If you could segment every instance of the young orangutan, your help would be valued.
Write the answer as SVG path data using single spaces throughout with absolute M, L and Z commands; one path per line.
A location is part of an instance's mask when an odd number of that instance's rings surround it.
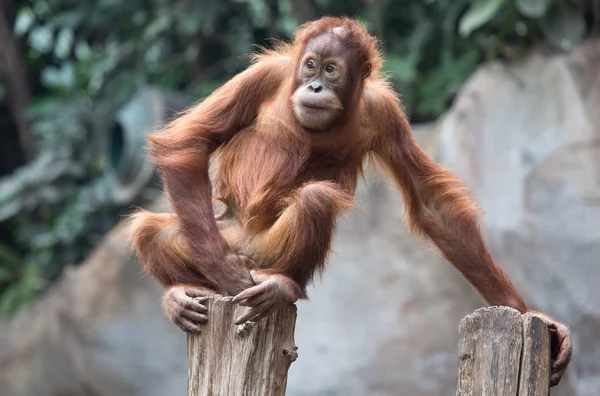
M 168 288 L 163 301 L 166 315 L 185 331 L 198 331 L 206 318 L 206 308 L 196 297 L 217 293 L 235 295 L 234 301 L 252 308 L 235 323 L 259 320 L 284 305 L 306 297 L 306 287 L 315 273 L 324 267 L 337 217 L 351 206 L 365 157 L 372 156 L 380 162 L 402 191 L 409 228 L 433 242 L 448 261 L 452 263 L 490 304 L 513 307 L 523 313 L 529 310 L 507 275 L 492 259 L 479 230 L 478 210 L 468 197 L 465 186 L 445 169 L 427 157 L 415 142 L 397 96 L 381 73 L 382 58 L 375 39 L 356 21 L 345 18 L 325 18 L 306 24 L 298 30 L 292 43 L 256 56 L 254 63 L 203 101 L 173 121 L 161 132 L 150 136 L 150 153 L 160 172 L 175 214 L 157 214 L 141 211 L 132 216 L 131 237 L 145 270 Z M 559 351 L 553 362 L 552 385 L 557 384 L 571 357 L 571 334 L 566 326 L 540 313 L 535 313 L 550 324 Z M 215 218 L 211 202 L 213 198 L 226 204 L 228 209 Z M 209 178 L 209 159 L 212 155 L 216 160 L 214 193 Z

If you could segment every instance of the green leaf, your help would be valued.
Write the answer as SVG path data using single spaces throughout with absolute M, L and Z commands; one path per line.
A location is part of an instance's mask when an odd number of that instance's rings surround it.
M 34 24 L 35 20 L 35 15 L 29 7 L 24 7 L 17 14 L 14 26 L 14 33 L 18 36 L 22 36 L 26 34 L 31 29 Z
M 586 30 L 586 26 L 584 18 L 584 11 L 576 7 L 563 2 L 560 2 L 553 6 L 540 22 L 540 27 L 544 35 L 549 42 L 558 48 L 566 51 L 572 49 L 583 40 Z
M 73 87 L 75 83 L 75 71 L 74 66 L 72 62 L 69 62 L 62 64 L 60 68 L 49 66 L 43 69 L 41 73 L 41 80 L 44 85 L 51 88 L 57 88 L 68 89 Z
M 464 15 L 461 18 L 459 22 L 459 32 L 463 37 L 467 37 L 475 30 L 491 20 L 496 14 L 504 3 L 504 0 L 475 0 Z
M 549 8 L 552 0 L 516 0 L 516 7 L 521 14 L 527 17 L 532 18 L 540 18 L 544 16 Z
M 32 8 L 35 15 L 39 17 L 44 17 L 48 15 L 51 11 L 50 7 L 49 6 L 48 1 L 42 0 L 37 0 L 33 2 Z
M 39 271 L 37 268 L 27 267 L 19 280 L 15 283 L 6 288 L 0 296 L 0 318 L 4 318 L 13 314 L 34 298 L 38 289 L 37 285 L 39 282 Z
M 411 81 L 415 79 L 417 71 L 417 67 L 418 57 L 417 53 L 412 52 L 407 56 L 400 56 L 393 54 L 389 55 L 385 64 L 385 71 L 389 72 L 395 79 L 402 81 Z
M 266 2 L 260 1 L 250 1 L 249 4 L 250 14 L 252 17 L 253 23 L 258 27 L 264 28 L 263 27 L 267 26 L 268 20 L 269 10 L 267 9 Z
M 201 25 L 201 20 L 196 13 L 184 13 L 180 15 L 179 14 L 177 27 L 182 34 L 182 35 L 186 35 L 191 36 L 196 34 L 200 31 Z
M 159 17 L 154 20 L 148 25 L 143 33 L 143 39 L 151 41 L 155 39 L 161 34 L 167 31 L 171 28 L 172 24 L 172 19 L 170 15 L 165 14 L 161 14 Z
M 50 26 L 37 26 L 31 30 L 28 39 L 29 45 L 36 51 L 43 54 L 48 53 L 53 49 L 54 43 L 54 29 Z
M 75 46 L 75 55 L 77 59 L 81 61 L 82 60 L 88 59 L 92 55 L 92 51 L 90 47 L 86 41 L 79 41 Z
M 5 318 L 9 316 L 16 311 L 18 304 L 18 300 L 19 290 L 18 284 L 10 287 L 5 290 L 0 296 L 0 318 Z
M 39 269 L 34 267 L 30 267 L 26 268 L 20 281 L 18 284 L 18 306 L 19 308 L 23 306 L 32 300 L 35 296 L 38 288 L 39 278 Z
M 66 59 L 70 52 L 73 45 L 74 39 L 74 34 L 72 30 L 67 28 L 64 28 L 58 33 L 55 44 L 54 50 L 54 54 L 57 58 L 62 59 Z

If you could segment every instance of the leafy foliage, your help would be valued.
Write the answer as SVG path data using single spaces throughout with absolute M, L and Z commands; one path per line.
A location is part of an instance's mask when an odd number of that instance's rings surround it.
M 580 43 L 589 29 L 585 22 L 586 13 L 591 7 L 591 1 L 551 0 L 432 0 L 418 1 L 383 2 L 383 9 L 376 14 L 383 15 L 378 22 L 383 26 L 375 30 L 381 32 L 387 52 L 387 68 L 394 81 L 404 95 L 407 111 L 415 121 L 426 120 L 437 117 L 447 108 L 460 86 L 482 61 L 497 58 L 513 58 L 521 56 L 535 44 L 547 42 L 558 49 L 569 50 Z
M 476 0 L 469 8 L 460 20 L 459 31 L 462 36 L 468 36 L 475 30 L 491 20 L 501 8 L 505 0 Z
M 0 273 L 0 317 L 10 314 L 30 300 L 61 272 L 64 266 L 79 263 L 104 234 L 128 208 L 115 205 L 111 200 L 104 170 L 107 160 L 104 155 L 106 122 L 135 92 L 148 85 L 186 92 L 197 98 L 205 97 L 220 84 L 247 65 L 253 43 L 270 46 L 270 37 L 289 37 L 298 24 L 321 15 L 355 15 L 381 38 L 387 57 L 386 70 L 403 96 L 407 112 L 416 121 L 434 119 L 445 110 L 462 84 L 481 62 L 487 59 L 517 57 L 537 43 L 545 41 L 559 49 L 569 50 L 579 43 L 590 28 L 586 22 L 591 0 L 306 0 L 207 0 L 200 3 L 192 0 L 99 0 L 92 2 L 72 0 L 33 0 L 21 3 L 13 29 L 26 43 L 28 68 L 35 81 L 34 99 L 30 114 L 34 131 L 39 140 L 40 153 L 34 161 L 0 182 Z M 0 85 L 0 101 L 10 100 Z
M 551 0 L 516 0 L 516 6 L 519 12 L 526 17 L 533 18 L 539 18 L 543 17 L 546 13 L 551 3 Z
M 32 115 L 35 119 L 34 130 L 43 149 L 33 162 L 18 170 L 10 177 L 0 181 L 0 221 L 4 221 L 12 231 L 12 250 L 0 242 L 0 284 L 4 290 L 0 302 L 0 317 L 7 315 L 31 299 L 45 284 L 45 280 L 53 279 L 65 265 L 75 265 L 113 224 L 121 209 L 114 207 L 110 198 L 110 191 L 102 174 L 99 146 L 91 130 L 86 127 L 85 120 L 89 118 L 89 103 L 77 103 L 56 98 L 52 101 L 39 102 L 37 108 L 32 108 Z

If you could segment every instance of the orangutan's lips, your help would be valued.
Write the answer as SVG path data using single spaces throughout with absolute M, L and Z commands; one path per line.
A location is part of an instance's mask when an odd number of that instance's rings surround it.
M 313 104 L 305 103 L 304 102 L 303 107 L 316 110 L 326 110 L 327 108 L 328 107 Z

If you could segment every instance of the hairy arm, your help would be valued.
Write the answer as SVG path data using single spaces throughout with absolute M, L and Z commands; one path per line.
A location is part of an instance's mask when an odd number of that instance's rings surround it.
M 489 304 L 513 307 L 523 313 L 527 311 L 527 307 L 504 271 L 493 260 L 487 248 L 479 229 L 478 210 L 468 197 L 465 185 L 444 168 L 427 157 L 414 140 L 409 124 L 401 109 L 396 95 L 385 86 L 374 86 L 367 94 L 372 115 L 371 124 L 376 137 L 373 148 L 376 155 L 403 193 L 406 214 L 410 229 L 434 242 L 441 252 L 463 275 L 476 289 Z
M 410 230 L 431 240 L 441 252 L 474 287 L 490 305 L 510 306 L 523 313 L 530 311 L 517 291 L 507 274 L 492 258 L 480 231 L 478 210 L 467 194 L 467 187 L 448 171 L 430 159 L 416 144 L 409 125 L 396 95 L 388 86 L 381 83 L 374 83 L 366 88 L 365 97 L 366 114 L 370 114 L 370 125 L 373 135 L 373 151 L 402 192 Z M 570 359 L 571 353 L 571 340 L 568 328 L 543 314 L 535 313 L 550 324 L 555 346 L 559 349 L 553 363 L 552 385 L 557 384 Z
M 268 55 L 232 79 L 197 106 L 191 108 L 169 124 L 160 132 L 149 137 L 151 155 L 159 170 L 173 207 L 181 222 L 181 229 L 192 251 L 193 263 L 210 281 L 224 289 L 228 294 L 235 294 L 254 284 L 249 273 L 229 247 L 219 232 L 214 218 L 211 201 L 211 187 L 209 177 L 209 157 L 214 150 L 227 141 L 237 132 L 248 126 L 254 121 L 261 105 L 278 91 L 284 79 L 289 73 L 290 60 L 284 56 Z

